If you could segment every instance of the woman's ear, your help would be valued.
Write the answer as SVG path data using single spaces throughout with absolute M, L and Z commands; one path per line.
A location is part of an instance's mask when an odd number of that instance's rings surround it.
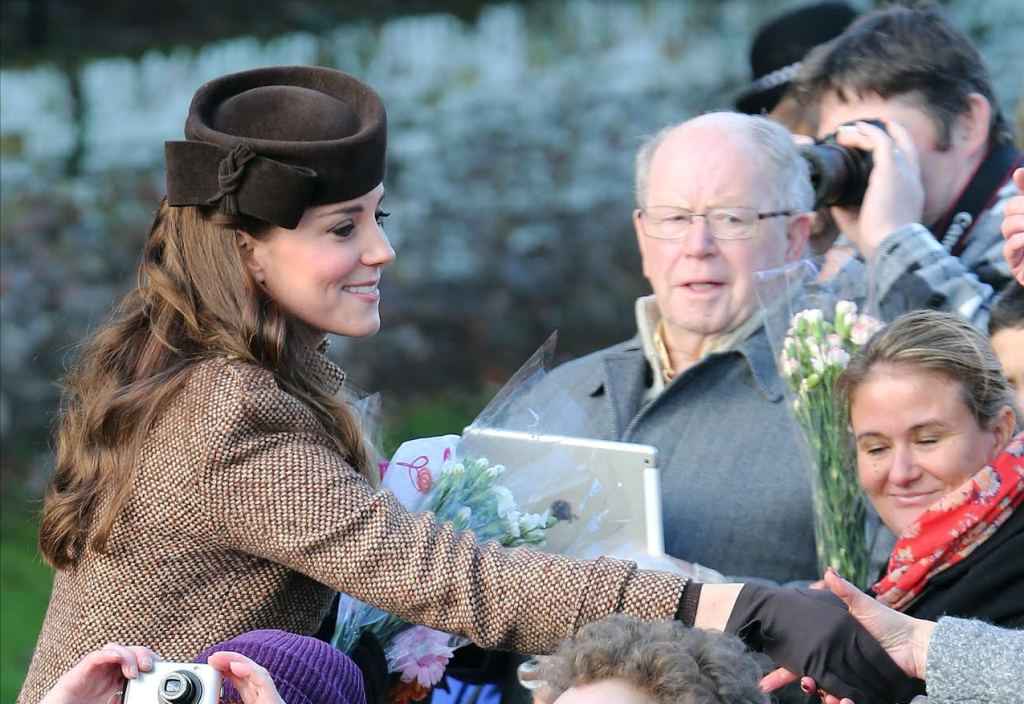
M 238 229 L 236 237 L 236 241 L 241 253 L 242 258 L 253 277 L 262 284 L 266 278 L 263 270 L 258 261 L 256 251 L 259 247 L 261 243 L 248 233 Z
M 999 410 L 992 428 L 993 433 L 994 445 L 992 456 L 990 461 L 994 461 L 1007 445 L 1013 437 L 1017 419 L 1014 411 L 1009 405 L 1005 405 Z

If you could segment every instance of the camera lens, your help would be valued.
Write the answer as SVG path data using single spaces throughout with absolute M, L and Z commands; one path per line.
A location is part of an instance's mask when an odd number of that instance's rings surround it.
M 864 151 L 843 146 L 834 141 L 834 137 L 828 137 L 821 141 L 804 147 L 801 151 L 810 168 L 811 183 L 815 194 L 815 209 L 827 206 L 858 206 L 863 200 L 873 162 L 871 155 Z
M 194 704 L 202 698 L 202 684 L 196 675 L 190 672 L 182 670 L 165 675 L 160 685 L 158 698 L 162 704 Z
M 812 187 L 815 195 L 815 210 L 828 206 L 857 206 L 862 203 L 868 184 L 868 180 L 873 167 L 873 157 L 870 152 L 841 145 L 836 138 L 835 132 L 812 144 L 801 148 L 801 153 L 808 162 Z M 886 131 L 885 124 L 877 119 L 862 120 Z

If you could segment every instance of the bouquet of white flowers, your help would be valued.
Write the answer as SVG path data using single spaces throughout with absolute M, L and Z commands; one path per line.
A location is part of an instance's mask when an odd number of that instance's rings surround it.
M 758 273 L 758 291 L 781 375 L 788 384 L 790 408 L 808 457 L 812 485 L 817 553 L 822 568 L 829 566 L 863 588 L 869 579 L 870 545 L 867 533 L 868 508 L 858 481 L 854 440 L 849 425 L 848 407 L 836 397 L 836 382 L 852 356 L 882 325 L 876 318 L 858 312 L 857 300 L 866 301 L 868 288 L 864 267 L 854 260 L 840 260 L 835 253 L 824 259 L 805 260 L 779 270 Z
M 558 520 L 547 513 L 537 514 L 520 511 L 512 492 L 495 482 L 506 470 L 500 465 L 493 465 L 485 458 L 457 460 L 451 453 L 444 453 L 446 459 L 437 475 L 430 473 L 428 460 L 406 464 L 407 473 L 386 471 L 383 486 L 401 486 L 410 476 L 421 490 L 424 500 L 416 509 L 434 512 L 439 521 L 452 521 L 457 529 L 472 531 L 479 540 L 496 540 L 504 546 L 543 545 L 546 531 Z M 389 702 L 419 701 L 441 678 L 455 648 L 467 641 L 436 630 L 414 625 L 342 594 L 333 643 L 346 652 L 351 652 L 363 631 L 370 630 L 384 648 L 390 671 L 399 673 L 400 683 L 389 693 Z M 456 436 L 432 439 L 451 442 Z M 419 455 L 417 459 L 429 460 L 428 455 Z

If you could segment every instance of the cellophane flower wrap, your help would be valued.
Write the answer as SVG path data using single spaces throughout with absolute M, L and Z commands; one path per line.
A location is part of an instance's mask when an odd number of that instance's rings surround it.
M 514 457 L 485 457 L 474 451 L 472 442 L 456 435 L 409 440 L 397 449 L 382 472 L 381 488 L 391 490 L 408 510 L 434 512 L 439 522 L 451 521 L 458 530 L 472 531 L 479 542 L 494 540 L 506 547 L 526 546 L 581 557 L 604 555 L 643 560 L 638 547 L 621 538 L 630 516 L 615 515 L 610 499 L 616 488 L 602 485 L 588 474 L 588 467 L 569 460 L 557 443 L 538 443 L 530 452 Z M 371 629 L 385 650 L 390 671 L 399 673 L 400 684 L 392 690 L 391 701 L 421 700 L 440 679 L 454 650 L 469 640 L 414 625 L 342 594 L 333 643 L 350 653 L 364 630 Z M 541 402 L 535 394 L 552 362 L 555 340 L 553 335 L 491 400 L 467 430 L 487 428 L 522 431 L 540 436 L 552 430 L 556 421 L 559 435 L 573 434 L 567 430 L 584 428 L 585 412 L 566 394 L 545 392 Z M 657 563 L 659 555 L 648 559 Z
M 835 250 L 824 256 L 805 260 L 780 269 L 757 273 L 755 278 L 762 310 L 781 376 L 786 383 L 787 401 L 808 461 L 812 486 L 817 554 L 822 569 L 829 566 L 863 588 L 870 579 L 871 536 L 868 527 L 869 507 L 858 480 L 855 446 L 846 403 L 837 396 L 837 380 L 852 356 L 882 325 L 878 319 L 862 311 L 871 305 L 870 286 L 865 266 Z

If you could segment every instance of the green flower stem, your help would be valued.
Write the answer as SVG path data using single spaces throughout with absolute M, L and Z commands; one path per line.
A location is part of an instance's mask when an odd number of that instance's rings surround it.
M 834 391 L 838 370 L 827 369 L 811 389 L 798 395 L 799 403 L 795 410 L 796 419 L 810 450 L 816 539 L 818 558 L 823 568 L 829 566 L 862 588 L 867 584 L 870 553 L 865 531 L 867 509 L 861 494 L 855 470 L 855 452 L 846 408 L 835 401 Z

